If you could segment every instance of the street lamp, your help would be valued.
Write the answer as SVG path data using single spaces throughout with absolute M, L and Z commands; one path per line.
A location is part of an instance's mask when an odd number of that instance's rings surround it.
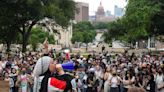
M 156 39 L 155 35 L 157 34 L 157 27 L 155 25 L 154 32 L 154 36 L 152 37 L 154 37 L 153 41 L 154 39 L 154 44 L 153 44 L 156 50 L 157 50 L 156 43 L 155 37 Z
M 155 35 L 157 31 L 157 27 L 155 26 L 154 31 Z

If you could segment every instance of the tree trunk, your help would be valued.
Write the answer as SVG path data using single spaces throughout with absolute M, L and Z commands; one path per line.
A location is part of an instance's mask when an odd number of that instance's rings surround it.
M 10 49 L 11 43 L 7 42 L 6 41 L 7 49 L 7 50 L 5 51 L 10 52 Z
M 33 43 L 32 45 L 31 43 L 33 51 L 35 52 L 37 48 L 37 44 Z
M 86 53 L 88 50 L 88 43 L 86 43 Z
M 27 43 L 25 39 L 25 37 L 23 37 L 22 50 L 22 52 L 25 52 L 26 50 Z
M 22 35 L 22 41 L 23 39 L 22 48 L 22 52 L 25 52 L 27 48 L 25 47 L 28 45 L 28 41 L 30 34 L 31 31 L 33 26 L 35 25 L 37 21 L 33 21 L 30 25 L 26 31 L 25 25 L 23 25 L 23 30 L 20 30 L 20 31 Z
M 22 39 L 23 37 L 22 41 L 23 39 L 22 48 L 22 52 L 26 52 L 27 48 L 25 47 L 28 45 L 28 41 L 29 37 L 30 33 L 29 35 L 27 32 L 23 32 L 25 33 L 21 35 L 23 36 Z

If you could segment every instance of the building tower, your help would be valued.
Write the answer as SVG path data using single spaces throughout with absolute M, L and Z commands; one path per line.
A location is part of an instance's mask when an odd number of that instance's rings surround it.
M 117 17 L 122 17 L 124 14 L 124 8 L 121 8 L 116 5 L 115 4 L 114 11 L 114 15 Z
M 98 20 L 102 18 L 102 17 L 106 17 L 105 16 L 104 6 L 103 8 L 101 1 L 100 4 L 97 10 L 96 15 L 96 20 Z
M 88 21 L 89 19 L 89 4 L 87 3 L 80 2 L 76 2 L 76 7 L 78 12 L 75 13 L 75 18 L 76 22 L 84 21 Z

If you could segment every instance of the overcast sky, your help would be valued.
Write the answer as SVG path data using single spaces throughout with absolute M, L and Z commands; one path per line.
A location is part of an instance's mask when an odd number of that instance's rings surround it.
M 110 11 L 111 11 L 113 15 L 114 13 L 114 6 L 116 5 L 123 8 L 124 7 L 126 6 L 126 2 L 125 1 L 127 0 L 74 0 L 77 1 L 89 3 L 89 13 L 90 15 L 94 15 L 95 11 L 97 11 L 97 9 L 100 4 L 101 1 L 102 3 L 102 4 L 104 7 L 105 11 L 109 10 Z

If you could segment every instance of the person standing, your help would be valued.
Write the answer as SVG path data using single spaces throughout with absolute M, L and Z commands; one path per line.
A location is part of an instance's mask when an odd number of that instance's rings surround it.
M 66 75 L 61 66 L 61 64 L 56 64 L 56 63 L 51 57 L 45 56 L 41 58 L 37 61 L 37 62 L 33 72 L 34 78 L 34 90 L 32 91 L 37 92 L 55 92 L 62 91 L 66 92 L 71 89 L 69 83 L 73 79 L 66 79 L 70 76 Z M 54 76 L 54 72 L 58 72 L 58 75 L 60 76 Z
M 71 85 L 72 83 L 72 88 L 73 92 L 81 92 L 81 89 L 80 88 L 82 87 L 82 83 L 78 76 L 78 75 L 75 74 L 75 78 L 73 80 L 72 78 Z
M 112 76 L 110 67 L 107 67 L 106 71 L 104 75 L 104 81 L 105 79 L 104 88 L 104 92 L 109 92 L 110 88 L 109 83 L 109 78 L 110 80 Z
M 92 72 L 89 74 L 88 75 L 86 83 L 87 81 L 87 87 L 86 92 L 97 92 L 97 84 L 95 87 L 96 80 L 95 76 L 93 72 Z
M 16 82 L 18 77 L 17 72 L 15 68 L 12 68 L 11 71 L 10 77 L 13 79 L 14 85 L 12 88 L 13 92 L 18 92 L 18 87 L 16 86 Z
M 156 77 L 157 91 L 158 92 L 164 92 L 164 76 L 162 72 L 162 69 L 160 67 L 158 70 L 158 73 Z
M 97 92 L 101 92 L 102 85 L 103 83 L 103 79 L 102 81 L 103 77 L 103 74 L 102 69 L 99 64 L 98 66 L 97 64 L 96 68 L 95 73 L 96 80 L 98 84 L 97 87 Z
M 60 91 L 69 92 L 67 91 L 71 89 L 71 85 L 70 81 L 73 80 L 68 78 L 69 76 L 65 74 L 65 73 L 61 65 L 62 64 L 57 64 L 57 61 L 52 59 L 52 58 L 48 56 L 48 43 L 47 38 L 44 42 L 44 56 L 37 60 L 36 64 L 33 71 L 34 81 L 34 86 L 33 91 L 36 92 L 56 92 Z M 56 71 L 59 75 L 59 77 L 54 76 L 54 74 Z
M 132 87 L 135 81 L 135 77 L 131 74 L 133 73 L 127 72 L 126 71 L 125 77 L 123 79 L 124 88 L 124 92 L 128 92 L 128 89 Z
M 157 92 L 155 91 L 156 85 L 156 84 L 154 80 L 154 75 L 152 74 L 148 77 L 149 79 L 149 80 L 147 84 L 147 90 L 150 92 Z
M 10 90 L 10 92 L 13 92 L 13 89 L 12 89 L 14 86 L 14 82 L 12 78 L 11 79 L 8 72 L 5 72 L 4 75 L 4 81 L 9 82 Z
M 21 91 L 22 92 L 27 92 L 28 88 L 28 77 L 26 72 L 26 68 L 22 68 L 21 73 L 18 77 L 18 79 L 16 83 L 16 85 L 20 85 Z
M 105 50 L 105 46 L 103 44 L 102 49 L 102 54 Z
M 110 78 L 109 83 L 110 87 L 111 85 L 110 89 L 110 92 L 119 92 L 119 89 L 120 81 L 116 73 L 116 71 L 112 71 L 114 72 L 112 74 L 114 75 Z

